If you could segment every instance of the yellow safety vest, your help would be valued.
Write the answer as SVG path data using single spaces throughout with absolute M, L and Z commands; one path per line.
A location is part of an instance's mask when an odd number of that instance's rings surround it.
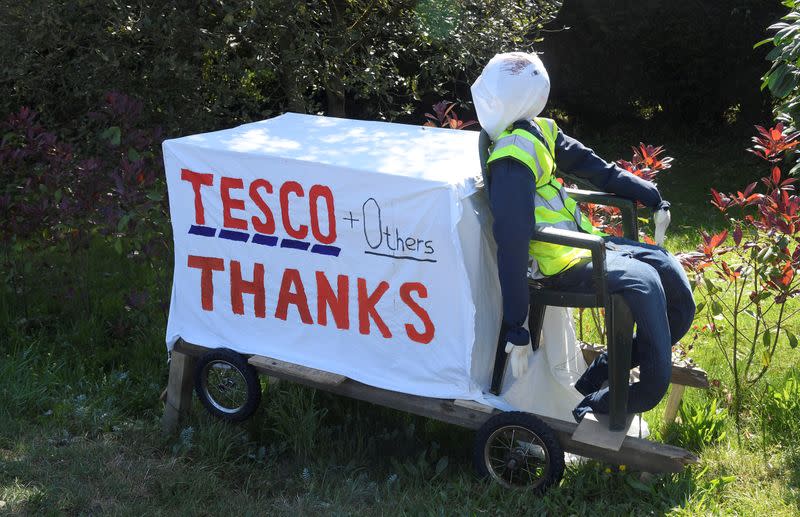
M 521 129 L 505 130 L 494 143 L 487 165 L 501 158 L 511 158 L 525 165 L 533 174 L 536 184 L 534 202 L 535 230 L 551 227 L 585 232 L 603 236 L 607 235 L 593 227 L 587 217 L 582 213 L 575 200 L 568 196 L 555 176 L 555 141 L 559 131 L 554 120 L 543 118 L 536 118 L 532 121 L 539 127 L 547 146 L 531 132 Z M 534 278 L 554 275 L 565 271 L 579 262 L 582 258 L 591 256 L 589 250 L 532 240 L 529 245 L 529 254 L 533 260 L 532 269 Z

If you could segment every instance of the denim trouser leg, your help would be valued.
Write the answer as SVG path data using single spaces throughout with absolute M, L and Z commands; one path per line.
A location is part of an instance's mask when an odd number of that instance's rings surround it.
M 632 346 L 632 366 L 640 366 L 640 381 L 631 385 L 628 404 L 628 413 L 647 411 L 659 403 L 667 389 L 671 373 L 671 346 L 687 332 L 693 319 L 695 307 L 688 281 L 678 261 L 662 248 L 624 239 L 611 237 L 607 239 L 607 277 L 609 292 L 622 294 L 638 327 Z M 609 408 L 608 389 L 599 387 L 608 377 L 608 354 L 602 354 L 592 364 L 576 384 L 576 388 L 585 396 L 573 412 L 579 421 L 589 410 L 607 414 Z M 587 262 L 551 279 L 552 285 L 565 289 L 591 289 L 592 264 Z

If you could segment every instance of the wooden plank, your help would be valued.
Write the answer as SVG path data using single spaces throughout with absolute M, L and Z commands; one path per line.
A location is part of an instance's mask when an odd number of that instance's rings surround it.
M 431 398 L 391 391 L 363 384 L 348 378 L 337 385 L 315 375 L 305 376 L 301 374 L 302 370 L 290 370 L 263 367 L 268 375 L 359 400 L 431 418 L 470 429 L 477 429 L 485 423 L 488 418 L 501 411 L 486 412 L 485 408 L 470 408 L 451 400 Z M 632 469 L 650 472 L 679 472 L 688 464 L 697 463 L 698 457 L 683 449 L 669 445 L 632 437 L 626 437 L 619 451 L 612 451 L 573 440 L 572 436 L 578 424 L 540 416 L 552 429 L 565 451 L 617 465 L 623 464 Z M 192 352 L 201 354 L 208 349 L 193 345 Z
M 184 354 L 195 357 L 199 357 L 213 349 L 204 347 L 187 342 L 180 338 L 175 344 L 172 351 L 177 351 Z
M 668 397 L 664 414 L 664 424 L 668 425 L 674 422 L 677 415 L 685 388 L 683 385 L 673 385 L 670 390 L 670 393 Z
M 170 360 L 168 384 L 166 392 L 165 408 L 162 418 L 162 428 L 164 433 L 169 434 L 174 433 L 190 408 L 192 400 L 193 376 L 196 361 L 196 357 L 181 352 L 173 349 Z
M 315 377 L 322 384 L 337 384 L 343 382 L 347 377 L 335 374 L 282 361 L 261 356 L 246 354 L 241 354 L 248 359 L 248 363 L 254 366 L 256 370 L 269 377 L 270 383 L 278 383 L 281 378 L 288 378 L 277 374 L 274 371 L 282 371 L 291 377 L 298 376 L 302 376 Z M 175 345 L 174 349 L 191 356 L 200 357 L 212 349 L 207 348 L 187 342 L 181 339 Z
M 633 470 L 655 473 L 660 472 L 680 472 L 688 465 L 697 463 L 700 459 L 690 452 L 681 448 L 666 444 L 633 437 L 626 437 L 619 451 L 613 451 L 593 446 L 572 440 L 571 435 L 577 425 L 572 422 L 567 422 L 546 417 L 539 417 L 551 427 L 558 437 L 563 449 L 568 452 L 611 464 L 624 465 Z
M 672 373 L 670 382 L 675 385 L 680 385 L 701 388 L 709 388 L 709 383 L 707 373 L 699 367 L 672 363 Z M 586 343 L 581 343 L 582 352 L 588 365 L 590 363 L 605 350 L 603 346 Z
M 471 400 L 457 399 L 453 401 L 454 405 L 479 411 L 486 413 L 491 413 L 495 412 L 493 407 Z
M 258 371 L 279 379 L 285 379 L 290 380 L 300 377 L 307 379 L 319 385 L 338 385 L 345 381 L 347 377 L 340 375 L 300 365 L 266 357 L 254 355 L 249 358 L 248 363 L 255 367 Z
M 619 451 L 626 437 L 631 424 L 635 415 L 627 414 L 623 429 L 616 431 L 610 430 L 608 415 L 590 413 L 586 414 L 570 438 L 575 441 L 614 451 Z

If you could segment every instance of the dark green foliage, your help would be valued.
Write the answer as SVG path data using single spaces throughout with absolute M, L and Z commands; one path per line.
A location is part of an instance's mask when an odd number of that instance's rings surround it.
M 551 97 L 553 103 L 583 123 L 600 126 L 640 117 L 658 119 L 673 124 L 718 124 L 737 118 L 749 125 L 763 119 L 768 110 L 768 99 L 758 92 L 758 78 L 763 72 L 763 51 L 752 52 L 753 43 L 763 38 L 763 29 L 780 15 L 779 3 L 760 0 L 645 0 L 604 0 L 589 2 L 572 0 L 565 3 L 555 22 L 549 26 L 554 31 L 566 26 L 571 29 L 546 34 L 542 47 L 553 85 Z
M 187 2 L 175 0 L 151 0 L 129 4 L 98 0 L 71 2 L 36 0 L 24 3 L 4 2 L 0 9 L 0 86 L 5 93 L 0 99 L 0 113 L 7 114 L 27 105 L 61 126 L 80 126 L 80 117 L 106 92 L 114 89 L 143 100 L 147 119 L 165 128 L 168 134 L 195 132 L 267 117 L 285 110 L 390 119 L 414 109 L 421 98 L 439 98 L 447 92 L 464 91 L 482 65 L 497 51 L 513 48 L 530 49 L 542 23 L 554 16 L 560 2 L 553 0 L 482 0 L 412 1 L 330 0 L 322 2 L 287 2 L 274 0 L 213 2 Z
M 782 121 L 787 123 L 793 130 L 800 127 L 800 65 L 800 9 L 800 5 L 793 0 L 786 0 L 781 3 L 791 10 L 777 22 L 772 25 L 767 29 L 774 31 L 774 35 L 758 43 L 756 47 L 771 43 L 772 47 L 767 55 L 767 59 L 771 61 L 772 65 L 764 75 L 761 89 L 768 89 L 775 101 L 774 111 L 777 118 Z M 800 172 L 800 161 L 791 170 L 792 175 Z

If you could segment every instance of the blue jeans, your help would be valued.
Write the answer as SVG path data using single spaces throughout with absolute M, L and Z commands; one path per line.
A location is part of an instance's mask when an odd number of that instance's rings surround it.
M 631 413 L 644 412 L 656 406 L 664 395 L 669 385 L 672 365 L 671 356 L 672 347 L 690 328 L 695 312 L 695 305 L 687 277 L 677 259 L 662 248 L 617 237 L 606 237 L 606 261 L 608 289 L 611 294 L 621 294 L 631 311 L 636 327 L 632 345 L 632 367 L 640 366 L 640 380 L 630 386 L 627 411 Z M 600 387 L 608 378 L 608 356 L 604 353 L 595 359 L 575 385 L 584 398 L 572 412 L 576 420 L 580 421 L 587 412 L 609 413 L 609 389 Z M 549 278 L 548 285 L 564 290 L 591 291 L 593 287 L 592 276 L 593 265 L 589 262 L 575 266 L 562 274 Z

